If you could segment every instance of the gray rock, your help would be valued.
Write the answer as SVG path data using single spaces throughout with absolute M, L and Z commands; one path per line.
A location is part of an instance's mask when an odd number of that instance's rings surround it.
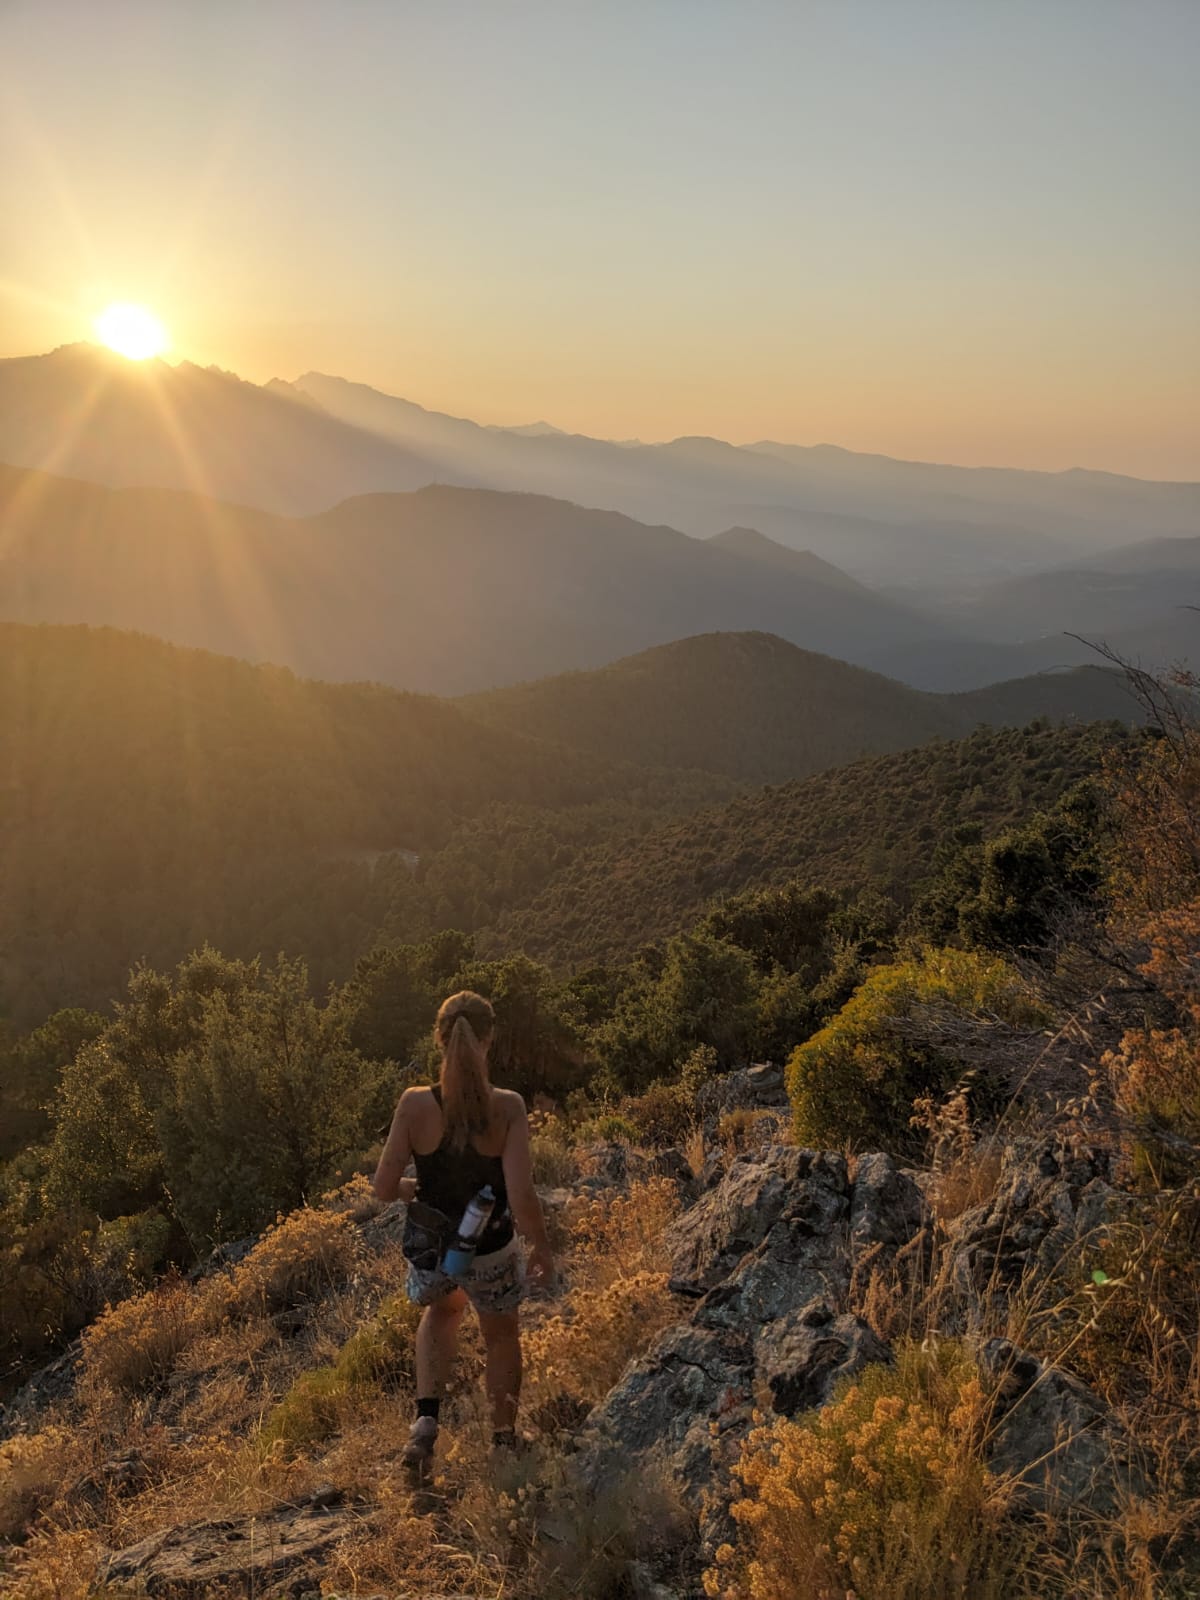
M 761 1154 L 736 1158 L 722 1179 L 669 1229 L 666 1238 L 673 1282 L 706 1291 L 724 1280 L 763 1241 L 786 1210 L 795 1227 L 829 1228 L 848 1209 L 848 1186 L 845 1162 L 838 1156 L 777 1145 Z
M 951 1250 L 951 1279 L 963 1303 L 975 1309 L 967 1324 L 979 1322 L 983 1305 L 1002 1303 L 1020 1281 L 1038 1282 L 1052 1295 L 1064 1271 L 1075 1272 L 1081 1246 L 1095 1244 L 1136 1205 L 1133 1199 L 1109 1186 L 1111 1157 L 1108 1151 L 1073 1152 L 1046 1145 L 1009 1147 L 1005 1154 L 1000 1180 L 992 1200 L 955 1218 L 948 1230 Z
M 0 1442 L 18 1433 L 35 1430 L 43 1413 L 52 1406 L 66 1405 L 74 1399 L 82 1355 L 82 1342 L 77 1338 L 63 1353 L 31 1375 L 8 1403 L 0 1407 Z
M 649 1163 L 649 1172 L 652 1176 L 668 1178 L 675 1184 L 682 1200 L 690 1205 L 699 1195 L 699 1186 L 684 1151 L 676 1145 L 653 1153 Z
M 1103 1401 L 1074 1376 L 1046 1364 L 1002 1338 L 986 1341 L 979 1350 L 980 1367 L 997 1386 L 990 1458 L 992 1469 L 1015 1479 L 1020 1497 L 1032 1510 L 1049 1511 L 1080 1510 L 1099 1515 L 1111 1514 L 1129 1493 L 1146 1493 L 1146 1480 L 1131 1442 Z
M 753 1354 L 752 1330 L 703 1329 L 686 1323 L 665 1330 L 644 1356 L 630 1365 L 619 1384 L 592 1413 L 581 1437 L 577 1465 L 585 1480 L 596 1486 L 653 1463 L 672 1470 L 688 1508 L 698 1513 L 715 1471 L 710 1423 L 728 1426 L 734 1417 L 744 1428 L 752 1409 Z
M 192 1268 L 187 1275 L 188 1282 L 196 1282 L 237 1265 L 246 1258 L 259 1242 L 260 1236 L 254 1235 L 223 1243 L 215 1247 L 204 1260 Z
M 677 1600 L 675 1592 L 657 1581 L 650 1569 L 643 1561 L 631 1561 L 626 1568 L 631 1600 Z
M 672 1474 L 685 1505 L 699 1520 L 702 1546 L 709 1551 L 731 1536 L 729 1476 L 751 1422 L 755 1384 L 769 1374 L 792 1381 L 789 1394 L 824 1393 L 824 1382 L 887 1353 L 854 1318 L 837 1318 L 832 1306 L 844 1296 L 848 1282 L 847 1226 L 850 1191 L 842 1158 L 778 1147 L 757 1158 L 738 1158 L 724 1179 L 682 1218 L 671 1235 L 678 1280 L 684 1292 L 703 1295 L 690 1320 L 665 1331 L 644 1358 L 630 1365 L 619 1384 L 593 1412 L 581 1436 L 577 1464 L 586 1481 L 597 1484 L 654 1460 Z M 809 1328 L 788 1320 L 818 1299 Z M 814 1328 L 825 1312 L 834 1329 L 824 1341 Z M 757 1343 L 765 1326 L 772 1335 L 759 1361 Z
M 645 1157 L 620 1142 L 612 1141 L 590 1146 L 581 1151 L 579 1157 L 587 1175 L 580 1181 L 580 1187 L 605 1189 L 625 1187 L 632 1181 L 645 1175 L 648 1165 Z
M 378 1254 L 391 1247 L 401 1246 L 407 1214 L 407 1207 L 402 1201 L 393 1201 L 377 1213 L 358 1225 L 358 1235 L 364 1245 L 372 1252 Z
M 218 1585 L 239 1585 L 253 1592 L 264 1592 L 263 1586 L 328 1553 L 339 1541 L 362 1526 L 361 1514 L 345 1506 L 328 1509 L 287 1507 L 259 1517 L 244 1517 L 173 1527 L 101 1560 L 97 1580 L 111 1584 L 127 1583 L 149 1596 L 204 1595 Z
M 696 1104 L 706 1135 L 711 1138 L 721 1117 L 735 1110 L 786 1109 L 788 1104 L 783 1067 L 772 1064 L 759 1064 L 711 1079 L 703 1083 L 697 1092 Z
M 913 1179 L 899 1169 L 890 1154 L 876 1152 L 859 1156 L 854 1182 L 850 1213 L 850 1238 L 857 1252 L 877 1244 L 899 1249 L 915 1236 L 928 1217 L 924 1196 Z
M 759 1328 L 821 1297 L 842 1304 L 848 1291 L 850 1266 L 846 1225 L 848 1203 L 837 1173 L 816 1166 L 810 1177 L 796 1184 L 762 1241 L 746 1255 L 730 1275 L 711 1289 L 696 1311 L 696 1322 L 706 1326 Z
M 710 1150 L 706 1156 L 697 1182 L 699 1190 L 702 1194 L 718 1185 L 725 1176 L 725 1154 L 719 1147 Z
M 892 1354 L 866 1323 L 852 1314 L 837 1315 L 828 1301 L 818 1300 L 769 1324 L 755 1342 L 756 1374 L 771 1392 L 773 1411 L 790 1417 L 826 1404 L 840 1380 L 855 1376 L 867 1365 L 889 1362 Z

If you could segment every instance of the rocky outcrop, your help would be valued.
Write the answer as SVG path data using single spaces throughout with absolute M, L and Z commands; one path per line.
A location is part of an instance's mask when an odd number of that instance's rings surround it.
M 76 1390 L 82 1353 L 82 1342 L 77 1337 L 63 1353 L 31 1375 L 8 1403 L 0 1406 L 0 1441 L 39 1426 L 41 1417 L 49 1408 L 69 1402 Z
M 860 1155 L 856 1166 L 850 1217 L 850 1238 L 852 1247 L 859 1253 L 878 1247 L 901 1249 L 910 1243 L 928 1219 L 927 1205 L 917 1183 L 899 1168 L 892 1157 L 886 1153 L 876 1152 Z
M 579 1438 L 578 1469 L 587 1483 L 601 1484 L 664 1469 L 699 1522 L 707 1550 L 731 1535 L 727 1483 L 756 1408 L 791 1417 L 827 1404 L 839 1382 L 892 1357 L 888 1346 L 848 1307 L 859 1262 L 896 1264 L 895 1282 L 933 1246 L 934 1226 L 919 1184 L 884 1153 L 860 1156 L 852 1178 L 842 1157 L 781 1146 L 733 1160 L 668 1232 L 673 1289 L 690 1305 L 684 1320 L 665 1331 L 591 1415 Z M 980 1367 L 997 1391 L 991 1466 L 1016 1481 L 1027 1506 L 1104 1512 L 1141 1483 L 1130 1447 L 1102 1401 L 1077 1380 L 1000 1340 L 979 1346 Z M 950 1240 L 961 1333 L 979 1326 L 992 1285 L 1057 1262 L 1063 1250 L 1118 1224 L 1131 1198 L 1110 1187 L 1105 1156 L 1012 1150 L 994 1200 L 957 1220 Z
M 710 1079 L 701 1085 L 696 1096 L 697 1111 L 707 1138 L 713 1138 L 721 1117 L 737 1110 L 787 1110 L 788 1102 L 783 1068 L 767 1062 Z
M 675 1146 L 649 1153 L 639 1151 L 618 1142 L 608 1142 L 587 1147 L 578 1154 L 582 1173 L 572 1186 L 575 1192 L 598 1195 L 627 1190 L 631 1184 L 657 1177 L 665 1177 L 674 1182 L 686 1204 L 690 1204 L 699 1189 L 684 1151 Z
M 1112 1155 L 1106 1151 L 1076 1151 L 1051 1145 L 1030 1148 L 1016 1145 L 1007 1150 L 995 1194 L 985 1203 L 962 1214 L 948 1227 L 952 1280 L 962 1306 L 977 1312 L 1002 1305 L 1017 1284 L 1035 1278 L 1051 1289 L 1065 1267 L 1076 1264 L 1081 1248 L 1097 1245 L 1134 1208 L 1135 1198 L 1111 1186 Z M 967 1315 L 965 1331 L 979 1318 Z
M 827 1301 L 815 1300 L 799 1311 L 790 1313 L 765 1326 L 755 1343 L 756 1375 L 770 1393 L 773 1412 L 789 1416 L 827 1404 L 838 1382 L 856 1376 L 865 1366 L 890 1361 L 890 1350 L 859 1317 L 846 1313 L 837 1316 Z
M 265 1597 L 297 1594 L 312 1587 L 313 1568 L 337 1543 L 362 1526 L 361 1512 L 344 1505 L 329 1502 L 327 1497 L 322 1503 L 283 1507 L 261 1516 L 215 1520 L 172 1528 L 107 1557 L 99 1564 L 98 1581 L 111 1585 L 127 1584 L 150 1597 L 200 1597 L 216 1590 Z
M 718 1183 L 679 1219 L 668 1232 L 672 1285 L 679 1292 L 698 1297 L 729 1279 L 763 1245 L 781 1222 L 781 1236 L 766 1255 L 812 1256 L 833 1261 L 839 1253 L 837 1232 L 844 1233 L 849 1211 L 849 1188 L 846 1165 L 841 1157 L 776 1145 L 760 1156 L 748 1155 L 737 1158 Z M 820 1251 L 808 1251 L 808 1242 L 819 1238 L 824 1243 Z
M 887 1359 L 886 1347 L 842 1307 L 849 1282 L 848 1226 L 853 1199 L 845 1162 L 840 1157 L 780 1146 L 759 1157 L 743 1156 L 668 1232 L 674 1289 L 695 1302 L 690 1317 L 666 1331 L 592 1414 L 582 1437 L 578 1465 L 585 1479 L 596 1485 L 639 1470 L 664 1469 L 674 1477 L 689 1508 L 699 1517 L 708 1547 L 728 1536 L 728 1477 L 751 1421 L 757 1392 L 767 1394 L 776 1409 L 790 1414 L 813 1396 L 826 1400 L 835 1382 L 873 1360 Z

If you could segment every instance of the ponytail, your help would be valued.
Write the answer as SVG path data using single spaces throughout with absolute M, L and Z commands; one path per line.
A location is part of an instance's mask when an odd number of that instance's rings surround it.
M 486 1133 L 490 1119 L 490 1099 L 486 1060 L 494 1024 L 494 1014 L 489 1001 L 470 991 L 462 991 L 448 999 L 439 1010 L 435 1034 L 442 1051 L 440 1078 L 443 1114 L 448 1142 L 456 1150 L 463 1149 L 470 1138 Z

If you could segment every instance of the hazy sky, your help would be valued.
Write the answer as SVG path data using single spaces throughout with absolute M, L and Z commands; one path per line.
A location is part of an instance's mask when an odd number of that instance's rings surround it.
M 93 313 L 113 298 L 146 302 L 170 325 L 176 355 L 229 367 L 256 381 L 320 368 L 483 421 L 550 421 L 601 436 L 773 438 L 972 463 L 1100 467 L 1158 477 L 1200 476 L 1200 0 L 833 0 L 829 3 L 686 0 L 418 0 L 0 0 L 0 355 L 32 353 L 88 335 Z

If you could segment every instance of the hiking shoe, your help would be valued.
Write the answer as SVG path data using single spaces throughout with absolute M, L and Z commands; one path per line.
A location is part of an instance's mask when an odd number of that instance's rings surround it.
M 421 1487 L 428 1482 L 432 1474 L 432 1466 L 439 1425 L 437 1419 L 431 1416 L 421 1416 L 415 1421 L 410 1429 L 408 1441 L 402 1453 L 402 1462 L 406 1473 L 414 1487 Z

